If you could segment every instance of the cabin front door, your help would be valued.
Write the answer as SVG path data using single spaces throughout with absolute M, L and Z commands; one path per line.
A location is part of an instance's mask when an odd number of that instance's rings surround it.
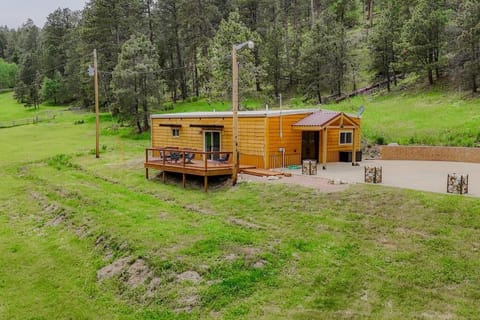
M 217 131 L 204 131 L 204 152 L 220 152 L 221 150 L 221 132 Z M 219 156 L 219 154 L 210 154 L 212 155 L 208 155 L 208 159 L 211 160 L 217 160 Z
M 313 159 L 318 160 L 319 158 L 319 132 L 317 131 L 303 131 L 302 134 L 302 160 L 307 159 Z

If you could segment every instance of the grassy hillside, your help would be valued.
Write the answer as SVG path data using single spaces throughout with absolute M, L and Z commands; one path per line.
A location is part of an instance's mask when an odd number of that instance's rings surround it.
M 401 144 L 460 146 L 472 147 L 480 145 L 480 115 L 478 111 L 480 100 L 476 98 L 471 99 L 465 98 L 460 94 L 441 87 L 430 89 L 414 89 L 406 91 L 398 90 L 389 94 L 385 92 L 372 96 L 361 96 L 350 99 L 339 104 L 325 105 L 321 108 L 343 111 L 356 114 L 362 104 L 365 108 L 362 120 L 362 138 L 372 143 L 384 144 L 395 142 Z M 214 102 L 208 103 L 204 100 L 181 103 L 176 104 L 173 112 L 206 111 L 217 111 L 230 110 L 231 106 L 228 102 L 224 103 Z M 310 105 L 303 103 L 297 98 L 285 99 L 285 108 L 314 108 L 319 106 Z M 257 101 L 249 101 L 249 108 L 264 109 L 264 103 Z M 271 104 L 271 109 L 278 108 L 278 105 Z
M 480 104 L 480 99 L 463 99 L 460 93 L 455 93 L 439 88 L 428 90 L 402 91 L 374 96 L 364 96 L 355 98 L 337 105 L 332 105 L 325 107 L 349 112 L 356 113 L 361 105 L 365 105 L 365 112 L 363 116 L 363 137 L 372 142 L 395 142 L 403 144 L 445 145 L 450 146 L 478 146 L 480 142 L 480 115 L 478 111 Z
M 480 200 L 371 186 L 355 186 L 343 192 L 328 194 L 305 188 L 245 183 L 233 188 L 220 185 L 207 194 L 190 183 L 186 191 L 171 180 L 166 186 L 157 180 L 145 181 L 142 166 L 143 150 L 149 140 L 133 140 L 112 131 L 107 117 L 103 117 L 101 144 L 105 146 L 99 160 L 91 152 L 94 142 L 94 125 L 90 114 L 65 114 L 52 121 L 33 125 L 0 130 L 0 253 L 0 319 L 7 319 L 309 319 L 354 318 L 478 318 L 480 274 Z M 79 120 L 86 120 L 80 125 L 73 124 Z

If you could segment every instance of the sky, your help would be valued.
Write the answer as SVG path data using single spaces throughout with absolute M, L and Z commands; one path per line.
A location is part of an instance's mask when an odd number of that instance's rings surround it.
M 10 28 L 14 28 L 15 29 L 19 27 L 30 17 L 38 27 L 43 27 L 44 24 L 48 15 L 59 7 L 64 8 L 69 8 L 72 10 L 79 10 L 83 9 L 87 1 L 88 0 L 0 0 L 0 25 L 2 26 L 6 25 Z

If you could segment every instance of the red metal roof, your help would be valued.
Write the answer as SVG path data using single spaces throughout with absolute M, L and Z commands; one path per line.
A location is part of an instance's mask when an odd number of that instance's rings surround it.
M 340 115 L 340 112 L 321 110 L 323 111 L 316 112 L 302 119 L 293 125 L 294 126 L 322 126 L 324 125 L 339 115 Z

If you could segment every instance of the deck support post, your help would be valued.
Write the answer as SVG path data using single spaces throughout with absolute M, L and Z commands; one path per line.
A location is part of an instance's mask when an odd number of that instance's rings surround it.
M 149 169 L 147 168 L 145 168 L 145 173 L 147 181 L 149 178 Z
M 162 171 L 162 175 L 163 183 L 166 183 L 166 175 L 165 171 Z
M 184 172 L 182 176 L 183 188 L 187 187 L 186 186 L 186 176 Z
M 206 174 L 204 177 L 204 191 L 207 192 L 208 192 L 208 177 Z

